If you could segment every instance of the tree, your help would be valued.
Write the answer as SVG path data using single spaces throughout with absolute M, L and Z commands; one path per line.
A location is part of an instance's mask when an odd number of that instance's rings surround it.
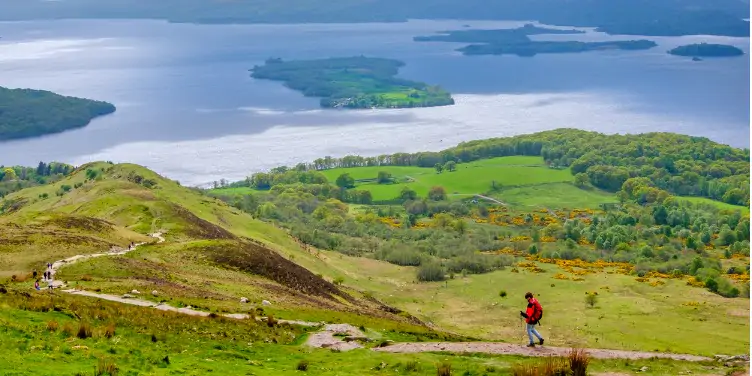
M 404 201 L 412 201 L 416 200 L 418 196 L 416 191 L 413 190 L 406 186 L 402 188 L 399 198 Z
M 436 201 L 441 201 L 446 200 L 447 197 L 446 192 L 444 188 L 440 186 L 435 186 L 430 189 L 430 190 L 428 194 L 428 198 L 431 200 Z
M 709 279 L 705 282 L 705 287 L 712 292 L 718 292 L 718 283 L 715 279 L 711 278 L 707 278 Z
M 378 184 L 388 184 L 392 182 L 392 176 L 389 172 L 383 171 L 379 171 L 378 173 L 377 180 Z
M 443 165 L 439 163 L 436 163 L 434 167 L 436 169 L 437 173 L 441 173 L 443 170 Z
M 342 189 L 346 189 L 351 188 L 355 186 L 355 182 L 354 178 L 351 177 L 349 173 L 344 173 L 339 176 L 336 180 L 336 185 Z
M 445 163 L 444 168 L 444 169 L 449 171 L 452 172 L 456 170 L 456 162 L 454 161 L 449 161 Z
M 2 171 L 4 171 L 4 179 L 5 181 L 9 181 L 16 180 L 17 178 L 17 176 L 15 170 L 11 168 L 6 168 Z
M 585 188 L 590 185 L 590 180 L 587 174 L 585 173 L 579 173 L 575 175 L 574 179 L 574 183 L 577 187 L 581 188 Z

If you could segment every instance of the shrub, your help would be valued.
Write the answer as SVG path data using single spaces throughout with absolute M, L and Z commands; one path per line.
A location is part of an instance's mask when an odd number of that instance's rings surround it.
M 587 293 L 585 297 L 585 299 L 586 305 L 592 308 L 593 307 L 597 304 L 597 295 L 593 293 Z
M 82 322 L 79 326 L 76 336 L 80 339 L 84 339 L 92 337 L 92 331 L 91 327 L 88 323 Z
M 309 362 L 306 360 L 302 360 L 298 362 L 296 369 L 300 371 L 307 371 L 309 366 Z
M 443 362 L 439 364 L 437 364 L 437 376 L 451 376 L 452 373 L 451 368 L 451 363 L 447 362 Z
M 499 294 L 500 297 L 505 298 L 507 296 L 507 292 L 505 290 L 501 290 Z
M 93 278 L 92 277 L 88 275 L 85 275 L 81 277 L 81 281 L 85 281 L 89 282 L 93 280 Z
M 583 349 L 578 349 L 574 348 L 569 351 L 568 357 L 570 369 L 572 373 L 572 376 L 587 376 L 587 368 L 589 364 L 590 360 L 588 353 Z
M 344 282 L 344 278 L 340 277 L 336 277 L 335 279 L 334 277 L 333 283 L 338 286 L 342 284 Z
M 417 279 L 422 282 L 439 281 L 444 281 L 445 277 L 444 271 L 440 264 L 436 262 L 431 262 L 423 264 L 418 268 L 417 273 Z

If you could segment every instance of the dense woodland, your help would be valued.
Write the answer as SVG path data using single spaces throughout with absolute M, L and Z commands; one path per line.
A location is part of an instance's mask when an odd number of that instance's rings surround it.
M 28 187 L 50 183 L 60 180 L 74 170 L 73 166 L 66 164 L 53 162 L 49 163 L 40 162 L 36 168 L 17 166 L 0 166 L 0 199 L 8 194 Z
M 545 24 L 595 27 L 612 34 L 651 35 L 689 35 L 694 34 L 740 36 L 749 36 L 749 23 L 742 20 L 749 16 L 749 3 L 736 0 L 577 0 L 573 1 L 539 0 L 520 1 L 516 0 L 449 0 L 437 2 L 433 0 L 402 1 L 398 0 L 344 0 L 333 2 L 317 0 L 241 0 L 220 2 L 209 0 L 166 0 L 158 1 L 136 0 L 67 0 L 62 2 L 15 0 L 4 0 L 0 19 L 8 20 L 31 19 L 86 18 L 159 18 L 177 22 L 206 23 L 283 23 L 404 21 L 410 19 L 537 20 Z
M 438 87 L 430 86 L 424 83 L 411 81 L 394 77 L 403 63 L 396 60 L 377 58 L 359 57 L 295 61 L 283 61 L 279 59 L 269 59 L 264 66 L 255 66 L 252 70 L 252 78 L 283 81 L 287 87 L 301 92 L 306 96 L 321 97 L 321 107 L 346 108 L 394 108 L 439 106 L 455 104 L 450 94 Z
M 59 95 L 52 92 L 28 89 L 11 89 L 0 87 L 0 141 L 31 137 L 60 132 L 85 126 L 94 118 L 114 112 L 116 107 L 109 103 Z
M 680 46 L 668 51 L 669 54 L 680 56 L 687 56 L 692 57 L 696 56 L 701 57 L 713 57 L 736 56 L 744 55 L 744 52 L 740 49 L 734 46 L 719 44 L 715 44 L 702 43 L 698 44 L 693 44 Z

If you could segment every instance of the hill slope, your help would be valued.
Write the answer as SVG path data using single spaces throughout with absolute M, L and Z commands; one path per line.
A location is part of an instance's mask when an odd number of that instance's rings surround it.
M 126 247 L 132 242 L 150 241 L 146 233 L 164 232 L 167 243 L 153 244 L 123 257 L 97 259 L 72 265 L 60 271 L 58 278 L 74 282 L 78 287 L 119 294 L 135 289 L 150 291 L 156 289 L 177 303 L 214 310 L 238 312 L 249 308 L 238 302 L 240 297 L 247 297 L 253 302 L 274 301 L 272 311 L 307 308 L 315 312 L 322 309 L 371 315 L 404 322 L 408 320 L 387 311 L 399 312 L 372 300 L 356 299 L 357 291 L 346 291 L 290 260 L 297 257 L 309 265 L 317 263 L 280 229 L 259 221 L 215 199 L 203 196 L 200 192 L 183 187 L 140 166 L 125 164 L 92 163 L 80 167 L 67 177 L 55 183 L 22 190 L 4 198 L 0 210 L 0 275 L 21 277 L 32 269 L 43 270 L 45 263 L 78 254 L 101 252 L 111 248 Z M 317 270 L 326 272 L 326 268 L 318 262 Z

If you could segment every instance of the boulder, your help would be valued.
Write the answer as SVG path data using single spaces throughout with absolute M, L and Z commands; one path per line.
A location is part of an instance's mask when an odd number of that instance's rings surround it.
M 130 294 L 126 294 L 128 293 L 122 295 L 123 300 L 124 299 L 134 298 L 134 296 Z
M 247 303 L 249 302 L 248 298 L 244 297 L 241 297 L 240 300 L 241 303 Z
M 131 291 L 131 294 L 137 295 L 141 293 L 139 291 L 134 289 L 134 290 Z
M 266 306 L 270 306 L 271 304 L 272 303 L 267 300 L 263 300 L 262 303 L 262 305 Z
M 158 292 L 157 290 L 153 290 L 151 293 L 152 295 L 156 297 L 157 295 L 158 297 Z

